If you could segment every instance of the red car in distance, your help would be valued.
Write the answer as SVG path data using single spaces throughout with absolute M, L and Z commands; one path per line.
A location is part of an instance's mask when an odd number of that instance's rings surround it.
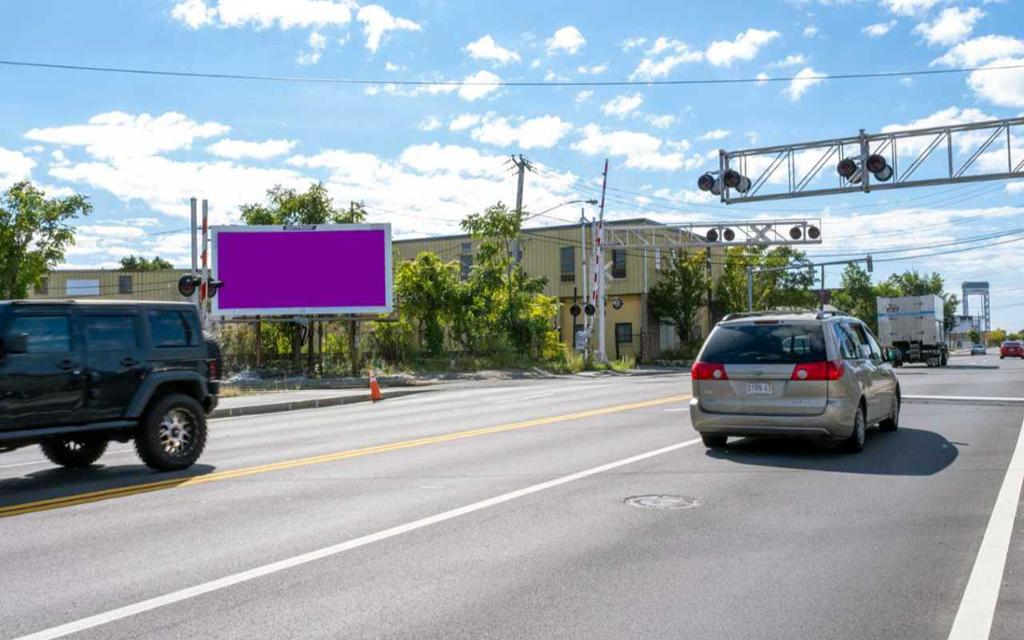
M 1000 358 L 1002 359 L 1006 357 L 1017 357 L 1024 358 L 1024 344 L 1018 341 L 1005 341 L 1001 344 L 1000 351 Z

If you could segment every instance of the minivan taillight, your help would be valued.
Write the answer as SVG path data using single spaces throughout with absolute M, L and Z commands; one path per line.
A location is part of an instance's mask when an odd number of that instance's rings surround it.
M 692 366 L 691 371 L 691 376 L 692 380 L 729 380 L 723 364 L 696 361 Z
M 805 363 L 798 364 L 792 373 L 791 380 L 798 381 L 834 381 L 842 378 L 844 371 L 843 361 L 825 361 Z

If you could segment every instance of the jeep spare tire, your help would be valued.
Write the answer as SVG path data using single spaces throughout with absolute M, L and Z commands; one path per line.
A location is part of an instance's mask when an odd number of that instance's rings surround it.
M 107 440 L 97 439 L 54 438 L 41 443 L 42 452 L 49 460 L 55 464 L 69 468 L 79 468 L 91 465 L 102 456 L 106 449 L 108 444 Z
M 183 394 L 172 394 L 156 398 L 147 409 L 137 429 L 135 440 L 136 451 L 144 463 L 155 470 L 168 471 L 185 469 L 195 463 L 204 449 L 207 432 L 206 418 L 203 409 L 195 399 Z

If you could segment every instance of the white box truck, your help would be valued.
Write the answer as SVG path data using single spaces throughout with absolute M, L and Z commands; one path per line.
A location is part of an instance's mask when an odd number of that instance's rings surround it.
M 946 366 L 948 359 L 948 350 L 945 339 L 944 308 L 943 299 L 937 295 L 890 297 L 877 297 L 877 304 L 879 339 L 883 346 L 899 349 L 900 355 L 896 362 L 897 366 L 907 363 L 926 363 L 929 367 Z

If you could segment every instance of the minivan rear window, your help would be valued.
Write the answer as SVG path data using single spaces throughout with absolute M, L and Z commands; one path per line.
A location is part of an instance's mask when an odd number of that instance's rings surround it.
M 780 324 L 770 325 L 727 325 L 717 327 L 710 336 L 701 357 L 704 362 L 727 364 L 779 364 L 823 361 L 827 359 L 821 325 Z

